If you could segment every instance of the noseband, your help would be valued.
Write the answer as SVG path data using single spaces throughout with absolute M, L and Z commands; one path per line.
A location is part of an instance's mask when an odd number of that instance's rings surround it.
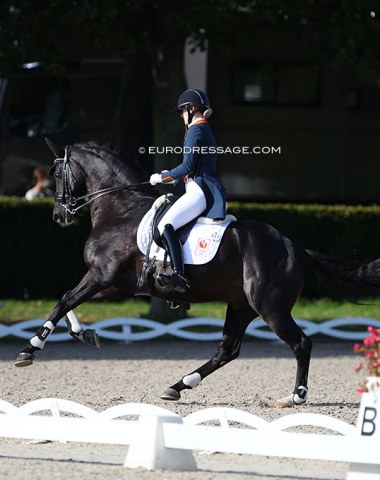
M 55 202 L 59 202 L 68 214 L 74 215 L 81 209 L 102 196 L 112 193 L 128 189 L 132 189 L 140 186 L 149 184 L 151 182 L 147 181 L 134 184 L 123 184 L 118 186 L 101 189 L 86 194 L 81 196 L 75 196 L 72 191 L 70 179 L 72 178 L 76 184 L 78 181 L 73 172 L 69 160 L 71 148 L 70 146 L 65 146 L 65 153 L 63 158 L 56 158 L 50 172 L 53 172 L 57 165 L 62 164 L 62 191 L 56 192 L 54 196 Z
M 70 180 L 71 176 L 75 182 L 77 181 L 72 171 L 71 166 L 69 163 L 70 147 L 66 145 L 64 158 L 56 158 L 50 172 L 53 172 L 57 166 L 57 165 L 62 164 L 62 168 L 61 172 L 62 178 L 62 190 L 59 192 L 57 191 L 54 196 L 55 201 L 61 204 L 66 211 L 71 214 L 75 214 L 77 210 L 76 206 L 78 202 L 79 198 L 73 195 Z

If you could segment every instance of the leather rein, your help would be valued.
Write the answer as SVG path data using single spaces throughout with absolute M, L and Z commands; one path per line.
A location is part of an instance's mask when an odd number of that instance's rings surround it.
M 118 186 L 105 188 L 94 191 L 81 196 L 76 196 L 73 194 L 70 182 L 70 177 L 74 178 L 74 182 L 78 182 L 73 172 L 69 161 L 70 151 L 70 146 L 65 146 L 65 154 L 63 158 L 56 158 L 50 172 L 51 174 L 53 172 L 57 165 L 62 164 L 62 192 L 56 192 L 54 196 L 55 201 L 60 203 L 62 206 L 69 214 L 74 215 L 81 209 L 90 204 L 97 199 L 105 195 L 116 192 L 129 189 L 133 189 L 140 186 L 150 184 L 150 182 L 146 181 L 134 184 L 123 184 Z

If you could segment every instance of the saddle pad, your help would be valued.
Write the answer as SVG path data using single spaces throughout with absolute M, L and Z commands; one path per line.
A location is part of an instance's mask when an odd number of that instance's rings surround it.
M 213 259 L 217 251 L 226 228 L 231 222 L 237 219 L 231 215 L 227 215 L 224 221 L 210 224 L 211 220 L 200 217 L 190 232 L 188 237 L 183 247 L 184 264 L 199 265 L 207 263 Z M 151 208 L 146 214 L 141 221 L 137 233 L 137 243 L 139 248 L 142 253 L 146 254 L 151 241 L 152 231 L 152 224 L 155 212 L 155 208 Z M 165 250 L 160 248 L 153 240 L 149 254 L 149 258 L 156 257 L 156 260 L 164 261 Z

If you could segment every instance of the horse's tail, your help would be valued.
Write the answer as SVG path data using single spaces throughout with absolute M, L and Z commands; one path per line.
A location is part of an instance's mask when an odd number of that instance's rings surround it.
M 305 250 L 306 256 L 311 262 L 318 279 L 333 294 L 351 301 L 355 298 L 357 298 L 359 294 L 371 296 L 380 294 L 380 259 L 369 261 L 365 261 L 345 260 L 328 256 L 312 250 Z

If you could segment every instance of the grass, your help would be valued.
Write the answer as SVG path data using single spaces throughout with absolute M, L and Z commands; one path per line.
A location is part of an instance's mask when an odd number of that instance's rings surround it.
M 353 304 L 346 301 L 335 301 L 326 298 L 312 301 L 300 298 L 294 308 L 292 314 L 296 318 L 314 321 L 323 321 L 335 318 L 346 317 L 362 317 L 367 318 L 380 319 L 380 302 L 375 299 L 366 299 L 358 300 L 358 304 Z
M 293 316 L 296 318 L 320 322 L 329 319 L 343 317 L 362 317 L 380 319 L 380 303 L 375 300 L 362 300 L 360 304 L 353 304 L 325 299 L 311 301 L 300 298 L 293 310 Z M 149 302 L 142 300 L 129 300 L 122 302 L 86 302 L 75 310 L 80 321 L 84 323 L 90 323 L 108 318 L 121 317 L 152 318 Z M 21 321 L 39 318 L 44 319 L 49 315 L 57 301 L 45 300 L 31 300 L 27 301 L 17 300 L 0 300 L 0 323 L 9 324 Z M 187 316 L 196 317 L 209 317 L 223 319 L 225 315 L 226 307 L 224 303 L 206 303 L 204 304 L 193 304 Z
M 148 302 L 131 300 L 124 302 L 87 302 L 74 309 L 77 315 L 79 320 L 84 323 L 90 323 L 108 318 L 121 317 L 148 317 L 150 306 Z M 14 300 L 1 300 L 2 308 L 0 308 L 0 323 L 8 324 L 20 321 L 39 318 L 44 319 L 50 314 L 57 302 L 54 300 L 30 300 L 26 301 Z

